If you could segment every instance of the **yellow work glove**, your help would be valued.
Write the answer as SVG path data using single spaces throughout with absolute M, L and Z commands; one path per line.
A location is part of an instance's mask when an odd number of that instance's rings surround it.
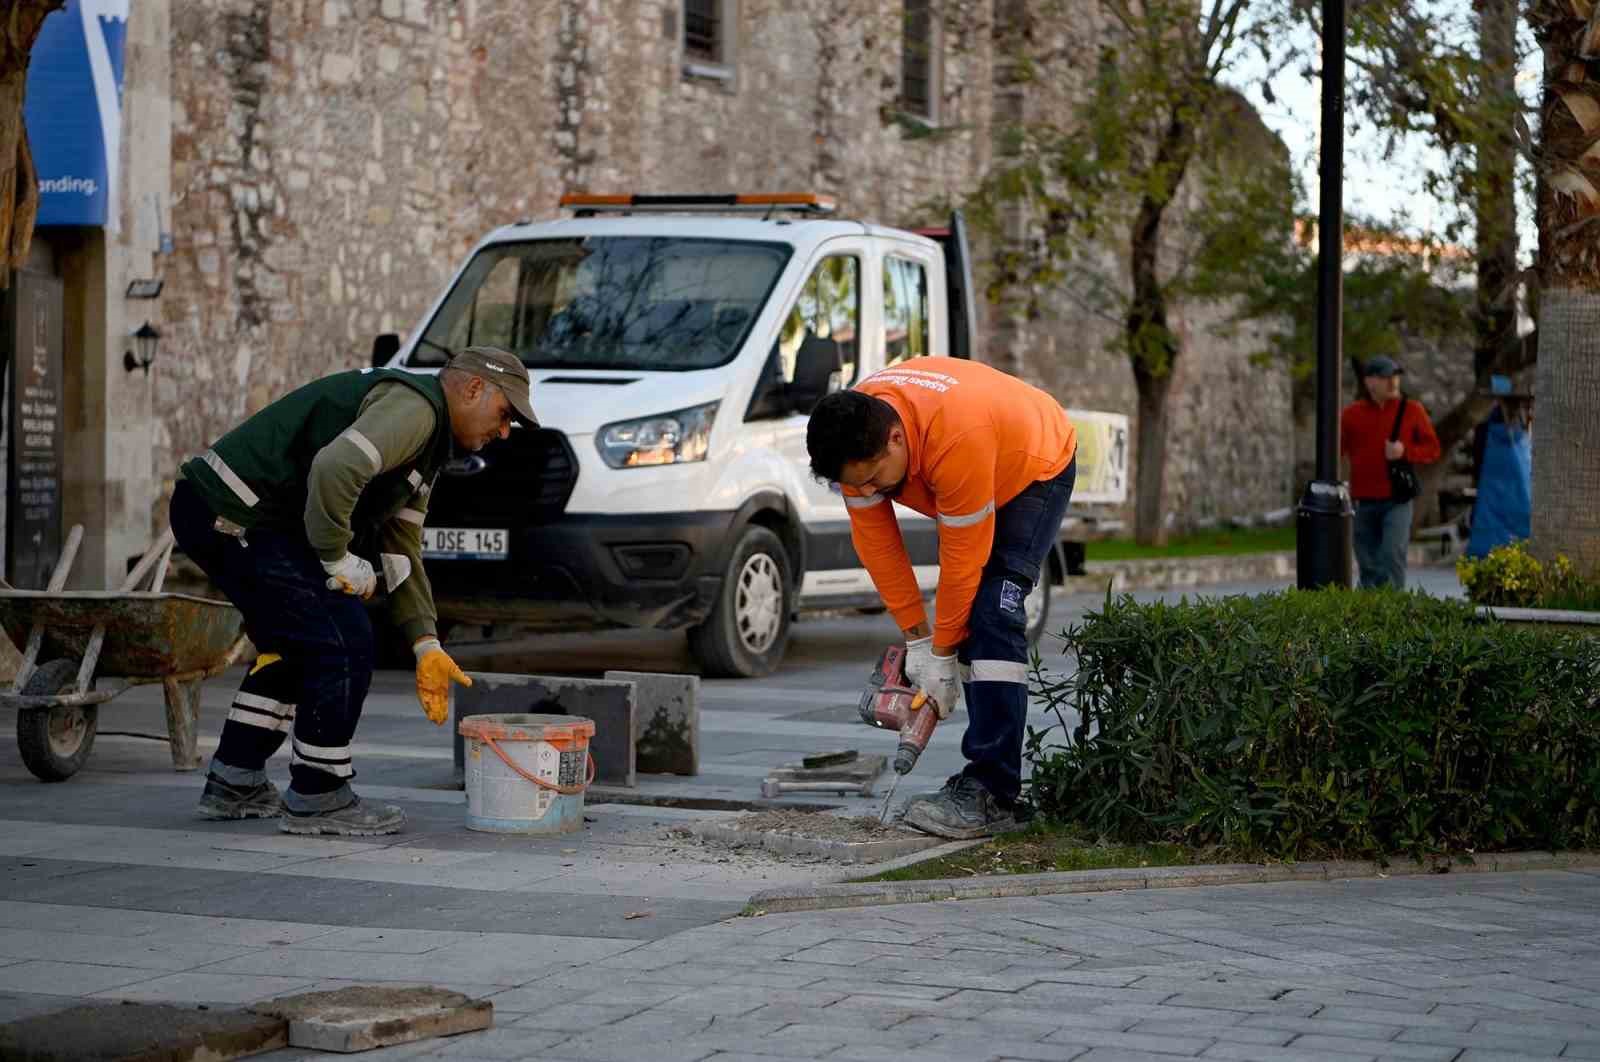
M 436 725 L 443 725 L 448 719 L 449 685 L 452 681 L 469 687 L 473 684 L 471 678 L 464 674 L 449 655 L 443 649 L 437 637 L 425 636 L 414 643 L 413 650 L 417 658 L 416 681 L 418 698 L 428 719 Z

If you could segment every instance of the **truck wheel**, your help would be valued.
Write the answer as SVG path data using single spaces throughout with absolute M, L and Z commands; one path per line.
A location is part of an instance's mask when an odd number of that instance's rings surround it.
M 1037 645 L 1045 630 L 1049 616 L 1050 592 L 1050 573 L 1047 565 L 1041 572 L 1040 579 L 1024 601 L 1027 637 L 1030 646 Z
M 17 718 L 17 738 L 19 751 L 25 766 L 43 782 L 61 782 L 74 775 L 86 762 L 92 749 L 97 729 L 98 705 L 21 710 Z M 38 667 L 31 675 L 21 691 L 23 695 L 42 696 L 58 694 L 72 687 L 76 679 L 79 666 L 76 661 L 63 659 L 50 661 Z
M 761 677 L 772 673 L 784 657 L 790 629 L 793 578 L 787 553 L 777 535 L 762 526 L 746 527 L 734 549 L 714 609 L 703 624 L 690 628 L 688 635 L 690 649 L 708 677 Z

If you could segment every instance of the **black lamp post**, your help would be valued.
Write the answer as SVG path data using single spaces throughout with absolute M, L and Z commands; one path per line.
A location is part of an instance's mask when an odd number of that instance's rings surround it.
M 1342 180 L 1345 36 L 1345 0 L 1323 0 L 1321 113 L 1320 194 L 1318 241 L 1316 471 L 1302 498 L 1297 513 L 1297 581 L 1300 589 L 1351 585 L 1352 508 L 1347 488 L 1338 478 L 1338 420 L 1340 408 L 1340 368 L 1342 360 Z
M 140 367 L 148 377 L 149 368 L 155 357 L 161 333 L 147 321 L 132 334 L 137 352 L 137 357 L 134 351 L 125 351 L 124 368 L 130 372 Z

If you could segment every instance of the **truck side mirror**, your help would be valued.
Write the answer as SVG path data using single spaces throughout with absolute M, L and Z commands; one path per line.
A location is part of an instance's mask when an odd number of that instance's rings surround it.
M 371 360 L 372 367 L 377 368 L 385 366 L 394 356 L 400 348 L 400 338 L 398 334 L 392 333 L 383 333 L 375 337 L 372 347 Z
M 746 422 L 784 417 L 790 413 L 787 385 L 783 378 L 778 345 L 775 341 L 755 389 L 745 415 Z
M 793 411 L 808 415 L 822 398 L 838 387 L 843 375 L 843 361 L 840 346 L 835 340 L 808 334 L 797 351 L 794 378 L 785 391 Z

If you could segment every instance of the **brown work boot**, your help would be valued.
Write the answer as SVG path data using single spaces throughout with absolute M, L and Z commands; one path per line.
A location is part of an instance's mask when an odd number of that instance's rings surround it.
M 351 803 L 337 810 L 308 813 L 296 813 L 286 807 L 279 825 L 282 832 L 301 835 L 372 836 L 397 833 L 405 823 L 405 813 L 399 806 L 384 803 L 363 801 L 358 797 Z

